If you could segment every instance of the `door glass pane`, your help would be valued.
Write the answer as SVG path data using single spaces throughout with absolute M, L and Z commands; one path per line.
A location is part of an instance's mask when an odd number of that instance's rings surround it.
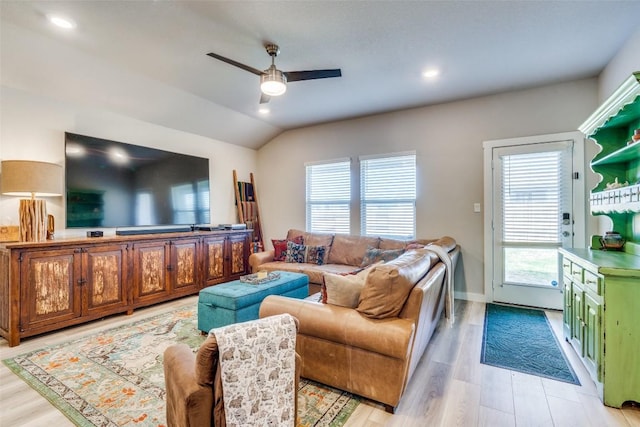
M 502 199 L 503 203 L 503 242 L 519 243 L 526 242 L 536 242 L 559 243 L 561 239 L 561 232 L 560 225 L 563 193 L 562 188 L 562 156 L 563 152 L 559 151 L 522 154 L 506 156 L 502 157 L 503 173 Z
M 545 286 L 558 286 L 559 268 L 558 253 L 556 248 L 504 248 L 504 283 L 527 284 Z

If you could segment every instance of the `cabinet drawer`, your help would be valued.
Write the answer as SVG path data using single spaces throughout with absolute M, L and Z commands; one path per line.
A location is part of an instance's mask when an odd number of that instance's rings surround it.
M 595 274 L 589 271 L 585 270 L 584 273 L 584 280 L 583 282 L 586 288 L 592 292 L 596 293 L 598 295 L 602 295 L 602 278 Z
M 584 282 L 583 281 L 583 268 L 576 264 L 572 262 L 570 267 L 571 273 L 571 278 L 576 281 L 580 283 Z
M 565 257 L 563 257 L 562 262 L 562 268 L 564 275 L 568 276 L 566 277 L 571 277 L 571 270 L 572 262 L 570 261 Z

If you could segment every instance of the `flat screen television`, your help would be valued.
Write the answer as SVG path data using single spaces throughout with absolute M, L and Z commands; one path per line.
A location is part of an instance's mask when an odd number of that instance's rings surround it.
M 66 228 L 119 227 L 142 227 L 208 224 L 210 220 L 209 175 L 209 160 L 204 158 L 66 132 L 65 140 L 66 224 Z

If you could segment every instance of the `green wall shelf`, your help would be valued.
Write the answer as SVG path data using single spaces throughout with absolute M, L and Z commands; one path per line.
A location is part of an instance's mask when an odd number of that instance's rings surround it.
M 601 176 L 601 180 L 592 191 L 590 199 L 590 207 L 592 215 L 606 215 L 613 221 L 613 231 L 618 231 L 628 243 L 624 250 L 635 254 L 637 246 L 640 242 L 640 141 L 633 142 L 632 137 L 636 129 L 640 129 L 640 71 L 632 74 L 608 100 L 601 105 L 578 129 L 595 141 L 602 149 L 594 158 L 591 163 L 592 170 Z M 606 186 L 617 181 L 620 185 L 628 182 L 627 186 L 611 189 Z

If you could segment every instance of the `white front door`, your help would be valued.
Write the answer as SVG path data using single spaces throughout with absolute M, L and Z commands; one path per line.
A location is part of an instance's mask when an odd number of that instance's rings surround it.
M 574 140 L 566 140 L 492 148 L 493 233 L 493 270 L 492 279 L 493 301 L 546 308 L 561 309 L 563 304 L 560 261 L 557 249 L 561 247 L 574 247 L 573 177 L 573 158 Z

